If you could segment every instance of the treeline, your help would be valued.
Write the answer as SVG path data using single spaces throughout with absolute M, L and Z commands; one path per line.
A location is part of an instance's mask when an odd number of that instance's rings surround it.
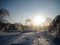
M 13 31 L 19 31 L 28 30 L 29 28 L 30 27 L 19 23 L 12 24 L 10 23 L 0 23 L 0 31 L 10 32 Z

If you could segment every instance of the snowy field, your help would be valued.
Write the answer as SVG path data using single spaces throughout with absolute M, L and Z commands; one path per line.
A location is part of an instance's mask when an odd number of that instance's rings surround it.
M 48 32 L 42 31 L 38 31 L 36 32 L 27 32 L 23 33 L 25 32 L 21 33 L 21 32 L 12 33 L 0 32 L 0 45 L 58 45 L 53 42 L 53 37 L 50 35 L 46 33 Z

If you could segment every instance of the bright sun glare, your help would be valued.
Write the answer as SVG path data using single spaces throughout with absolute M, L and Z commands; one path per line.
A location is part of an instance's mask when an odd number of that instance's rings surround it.
M 33 20 L 33 24 L 36 26 L 38 26 L 44 22 L 44 18 L 41 16 L 35 16 Z

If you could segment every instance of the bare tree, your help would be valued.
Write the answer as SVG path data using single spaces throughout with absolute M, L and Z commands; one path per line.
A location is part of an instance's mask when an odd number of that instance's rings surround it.
M 4 23 L 4 22 L 7 22 L 8 23 L 8 20 L 6 20 L 7 15 L 8 17 L 11 17 L 9 16 L 9 11 L 7 9 L 2 8 L 0 9 L 0 30 L 4 29 L 4 30 L 7 29 L 7 26 L 9 28 L 9 26 Z M 4 24 L 4 25 L 3 24 Z M 4 25 L 5 25 L 5 26 Z
M 25 23 L 26 25 L 30 23 L 32 21 L 30 19 L 26 19 Z
M 6 19 L 3 19 L 7 17 L 5 16 L 9 16 L 9 11 L 7 9 L 1 8 L 0 11 L 0 22 L 2 22 Z

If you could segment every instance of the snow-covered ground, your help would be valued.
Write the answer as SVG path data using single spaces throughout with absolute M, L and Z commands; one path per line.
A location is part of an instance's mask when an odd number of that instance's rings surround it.
M 39 31 L 35 32 L 31 32 L 19 33 L 21 32 L 13 33 L 2 33 L 1 31 L 0 36 L 0 45 L 55 45 L 53 41 L 53 37 L 52 36 L 47 34 L 47 32 L 43 31 Z
M 19 32 L 15 32 L 17 33 L 13 32 L 8 33 L 6 32 L 0 32 L 0 36 L 3 35 L 15 35 L 21 33 Z

